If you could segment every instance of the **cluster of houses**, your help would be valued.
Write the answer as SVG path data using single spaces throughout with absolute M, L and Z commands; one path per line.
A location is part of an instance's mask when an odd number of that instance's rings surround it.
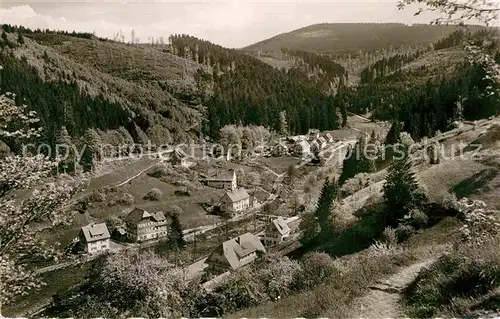
M 297 217 L 293 217 L 286 220 L 282 217 L 278 217 L 270 220 L 263 233 L 256 235 L 250 233 L 246 233 L 235 238 L 230 239 L 224 242 L 213 251 L 206 260 L 207 270 L 210 274 L 216 275 L 237 269 L 253 262 L 259 255 L 267 252 L 265 247 L 272 247 L 283 243 L 296 231 L 299 219 Z M 158 212 L 154 214 L 148 212 L 142 209 L 136 208 L 126 216 L 126 221 L 127 237 L 135 242 L 141 242 L 153 239 L 166 238 L 167 232 L 166 218 L 162 212 Z M 80 243 L 84 244 L 84 251 L 92 255 L 105 252 L 110 249 L 111 237 L 110 233 L 105 223 L 93 224 L 82 227 L 79 236 Z
M 150 213 L 143 209 L 135 208 L 125 218 L 125 228 L 118 227 L 116 230 L 119 234 L 133 242 L 142 242 L 148 240 L 166 238 L 168 230 L 167 220 L 163 212 Z M 110 243 L 111 235 L 105 223 L 92 224 L 82 227 L 78 237 L 84 251 L 89 254 L 95 254 L 104 252 L 110 250 Z
M 165 238 L 168 231 L 167 220 L 163 212 L 151 213 L 143 209 L 135 208 L 124 219 L 125 223 L 124 227 L 119 227 L 114 231 L 118 232 L 118 237 L 125 238 L 132 242 L 141 242 L 149 240 Z M 238 187 L 236 174 L 234 170 L 229 170 L 211 178 L 206 179 L 206 184 L 211 187 L 227 190 L 220 200 L 220 210 L 228 214 L 229 216 L 234 217 L 257 205 L 260 201 L 257 196 L 250 196 L 246 189 L 242 187 Z M 91 254 L 101 253 L 110 249 L 110 241 L 111 235 L 105 223 L 82 226 L 79 237 L 79 241 L 83 244 L 85 252 Z M 177 153 L 175 150 L 172 155 L 177 159 Z
M 262 234 L 256 235 L 250 233 L 246 233 L 235 238 L 232 238 L 224 242 L 213 251 L 206 260 L 207 270 L 211 275 L 218 275 L 238 269 L 251 263 L 257 259 L 260 254 L 266 254 L 267 248 L 281 244 L 287 240 L 297 229 L 299 218 L 293 217 L 286 220 L 282 217 L 278 217 L 270 221 Z
M 227 190 L 226 191 L 220 200 L 220 210 L 228 214 L 229 216 L 234 217 L 257 205 L 257 202 L 255 198 L 250 196 L 246 189 L 237 185 L 237 178 L 235 170 L 229 170 L 229 171 L 220 173 L 213 177 L 205 179 L 206 186 Z
M 294 217 L 286 220 L 282 217 L 270 220 L 264 231 L 258 235 L 247 233 L 228 240 L 224 242 L 210 254 L 206 261 L 208 271 L 214 274 L 222 273 L 237 269 L 251 263 L 261 254 L 266 253 L 266 247 L 270 247 L 284 243 L 296 229 L 289 224 L 294 222 Z M 238 186 L 236 173 L 233 169 L 208 178 L 204 180 L 207 186 L 225 190 L 219 201 L 220 210 L 233 217 L 259 205 L 270 197 L 269 193 L 263 190 L 254 190 L 251 196 L 245 188 Z M 167 219 L 163 212 L 152 213 L 140 208 L 134 208 L 124 219 L 124 225 L 115 229 L 113 235 L 116 231 L 119 238 L 133 242 L 142 242 L 150 240 L 166 238 L 168 232 Z M 289 154 L 290 149 L 295 156 L 303 158 L 310 156 L 312 152 L 320 151 L 326 147 L 328 143 L 333 142 L 333 138 L 327 134 L 320 136 L 319 132 L 311 131 L 308 135 L 291 137 L 284 141 L 277 142 L 270 150 L 273 156 L 283 156 Z M 111 235 L 105 222 L 85 226 L 81 228 L 78 238 L 85 252 L 93 255 L 111 250 Z M 170 163 L 185 167 L 192 165 L 188 161 L 188 157 L 180 148 L 168 152 Z
M 271 155 L 277 157 L 283 156 L 291 153 L 295 156 L 302 158 L 306 158 L 316 153 L 320 152 L 327 147 L 328 144 L 334 142 L 333 137 L 328 133 L 322 134 L 317 130 L 310 130 L 307 135 L 291 136 L 284 140 L 277 141 L 271 148 Z

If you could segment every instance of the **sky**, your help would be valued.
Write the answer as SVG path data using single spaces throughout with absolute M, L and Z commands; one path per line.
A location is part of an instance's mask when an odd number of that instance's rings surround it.
M 95 32 L 97 36 L 111 38 L 120 31 L 129 41 L 132 29 L 141 42 L 147 42 L 149 37 L 163 37 L 167 39 L 170 34 L 181 33 L 192 35 L 230 48 L 240 48 L 276 35 L 316 23 L 371 22 L 398 22 L 408 24 L 429 22 L 436 14 L 413 15 L 417 8 L 408 8 L 402 11 L 397 10 L 397 0 L 378 1 L 374 0 L 284 1 L 280 0 L 268 1 L 246 0 L 206 1 L 116 0 L 104 1 L 90 0 L 42 1 L 0 0 L 0 22 L 32 28 Z

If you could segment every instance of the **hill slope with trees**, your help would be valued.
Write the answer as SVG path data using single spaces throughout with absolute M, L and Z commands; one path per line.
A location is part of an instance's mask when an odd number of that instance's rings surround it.
M 440 39 L 452 33 L 458 27 L 452 25 L 448 26 L 440 25 L 438 26 L 417 24 L 410 26 L 404 24 L 396 23 L 326 23 L 312 25 L 273 37 L 251 45 L 241 49 L 250 52 L 278 52 L 282 49 L 307 51 L 318 53 L 331 53 L 356 52 L 360 50 L 369 52 L 391 47 L 427 45 Z M 481 27 L 471 26 L 473 30 Z

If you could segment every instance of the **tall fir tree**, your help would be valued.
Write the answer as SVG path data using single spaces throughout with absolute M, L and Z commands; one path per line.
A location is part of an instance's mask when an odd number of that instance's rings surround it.
M 2 46 L 9 46 L 9 43 L 7 35 L 4 29 L 2 32 L 1 39 L 2 37 Z
M 75 157 L 72 140 L 66 128 L 67 127 L 62 126 L 60 130 L 56 140 L 56 156 L 61 157 L 59 160 L 59 173 L 71 173 L 75 171 Z
M 313 242 L 317 238 L 320 231 L 319 225 L 315 215 L 312 211 L 302 215 L 299 227 L 300 231 L 300 237 L 299 242 L 304 246 L 309 244 Z
M 288 123 L 287 118 L 286 111 L 282 111 L 279 113 L 278 132 L 281 136 L 286 136 L 289 134 Z
M 83 140 L 84 140 L 84 150 L 82 155 L 81 164 L 85 171 L 92 171 L 96 163 L 102 159 L 102 155 L 100 151 L 100 147 L 102 144 L 102 140 L 98 133 L 97 133 L 95 129 L 88 129 L 85 133 Z
M 18 32 L 18 41 L 17 39 L 18 44 L 22 46 L 23 45 L 25 44 L 24 38 L 21 32 Z
M 171 221 L 168 234 L 168 240 L 171 247 L 175 249 L 182 250 L 185 248 L 186 244 L 182 230 L 182 226 L 179 219 L 179 213 L 175 213 L 171 215 Z
M 339 178 L 339 184 L 341 185 L 350 178 L 354 177 L 356 173 L 357 166 L 356 155 L 357 154 L 356 149 L 357 144 L 353 146 L 349 145 L 346 155 L 343 161 L 342 170 L 342 172 Z
M 321 236 L 326 236 L 331 233 L 331 229 L 329 220 L 331 211 L 332 205 L 338 193 L 338 187 L 337 183 L 335 179 L 331 180 L 327 178 L 324 183 L 321 190 L 317 208 L 316 207 L 315 216 L 319 226 Z
M 384 142 L 384 147 L 385 151 L 384 154 L 384 158 L 389 161 L 391 160 L 394 154 L 394 149 L 400 142 L 400 138 L 403 127 L 403 124 L 398 120 L 393 120 L 392 123 L 391 127 L 389 131 L 386 136 L 386 138 Z
M 383 196 L 386 210 L 385 219 L 385 224 L 389 226 L 397 226 L 399 219 L 403 218 L 410 210 L 424 203 L 426 199 L 425 196 L 418 191 L 418 183 L 412 171 L 412 165 L 410 157 L 408 154 L 408 149 L 404 149 L 404 155 L 400 158 L 394 159 L 388 170 L 388 175 L 383 190 Z
M 361 135 L 358 140 L 359 148 L 359 158 L 357 163 L 357 167 L 356 174 L 361 173 L 371 173 L 375 171 L 375 164 L 374 159 L 370 156 L 373 154 L 369 154 L 370 149 L 367 145 L 369 141 L 365 135 Z
M 360 173 L 370 173 L 375 171 L 375 164 L 373 159 L 367 151 L 367 139 L 365 135 L 360 135 L 357 142 L 354 147 L 351 147 L 347 154 L 344 160 L 343 165 L 341 176 L 339 178 L 339 184 L 342 185 L 346 181 L 351 178 Z

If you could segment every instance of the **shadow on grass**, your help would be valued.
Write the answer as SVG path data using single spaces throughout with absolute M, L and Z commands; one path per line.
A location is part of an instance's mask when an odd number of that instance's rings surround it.
M 362 208 L 363 212 L 359 213 L 359 217 L 355 224 L 343 230 L 335 232 L 302 246 L 288 254 L 288 258 L 299 259 L 308 252 L 315 251 L 323 252 L 327 253 L 333 257 L 338 257 L 359 252 L 367 248 L 373 243 L 374 239 L 379 237 L 382 233 L 385 227 L 384 220 L 384 206 L 380 203 L 379 203 Z
M 481 171 L 468 178 L 463 180 L 451 188 L 451 192 L 455 193 L 459 198 L 466 197 L 471 195 L 476 194 L 484 187 L 485 187 L 487 183 L 494 179 L 498 174 L 498 170 L 496 169 L 489 168 Z
M 355 213 L 358 218 L 356 222 L 347 228 L 340 231 L 335 232 L 302 246 L 288 254 L 287 256 L 294 259 L 299 259 L 307 253 L 313 251 L 324 252 L 333 257 L 339 257 L 357 253 L 369 247 L 376 239 L 380 238 L 387 225 L 385 208 L 383 203 L 380 202 L 364 207 Z M 421 210 L 427 213 L 428 219 L 426 228 L 431 227 L 437 224 L 446 217 L 453 217 L 458 215 L 458 211 L 452 208 L 446 208 L 437 203 L 430 202 L 422 205 Z

